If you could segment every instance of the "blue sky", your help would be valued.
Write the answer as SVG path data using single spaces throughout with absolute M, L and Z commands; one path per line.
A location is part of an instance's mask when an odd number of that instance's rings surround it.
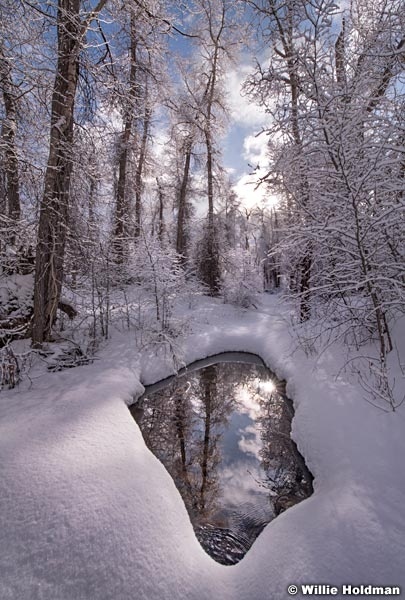
M 261 130 L 268 120 L 263 110 L 256 105 L 242 94 L 242 84 L 253 69 L 253 54 L 249 54 L 246 49 L 232 66 L 228 66 L 225 81 L 225 100 L 229 110 L 229 116 L 227 133 L 222 140 L 217 141 L 222 151 L 223 165 L 229 172 L 237 194 L 241 201 L 249 207 L 256 203 L 261 203 L 266 195 L 263 187 L 255 191 L 255 183 L 258 176 L 249 176 L 252 170 L 249 165 L 262 165 L 258 175 L 265 173 L 266 153 L 266 135 L 255 137 Z M 170 48 L 176 53 L 186 58 L 194 51 L 192 40 L 179 34 L 174 33 L 169 44 Z M 179 28 L 186 31 L 189 24 L 180 22 L 184 12 L 179 14 Z
M 264 201 L 269 204 L 274 203 L 275 199 L 267 194 L 263 186 L 255 190 L 257 179 L 266 172 L 266 165 L 267 161 L 266 154 L 267 138 L 265 134 L 259 134 L 268 122 L 269 118 L 264 111 L 244 95 L 241 89 L 244 81 L 252 69 L 248 56 L 244 56 L 240 62 L 228 71 L 226 81 L 226 100 L 230 110 L 229 130 L 223 141 L 223 155 L 225 167 L 230 170 L 235 189 L 242 202 L 249 208 Z M 253 168 L 260 164 L 260 169 L 252 176 Z

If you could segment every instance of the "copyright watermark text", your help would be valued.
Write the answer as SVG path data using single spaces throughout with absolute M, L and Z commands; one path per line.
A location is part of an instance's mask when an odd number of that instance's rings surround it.
M 335 586 L 324 584 L 307 584 L 295 585 L 293 584 L 288 586 L 287 591 L 290 596 L 296 595 L 299 593 L 310 596 L 325 595 L 337 596 L 338 594 L 342 595 L 350 595 L 355 596 L 359 595 L 382 596 L 401 595 L 401 590 L 400 586 L 386 586 L 364 585 L 357 585 L 345 584 L 341 586 Z

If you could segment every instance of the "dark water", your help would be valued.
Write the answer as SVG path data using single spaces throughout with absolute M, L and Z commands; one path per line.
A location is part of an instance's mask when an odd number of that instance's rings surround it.
M 290 436 L 291 422 L 293 414 L 292 404 L 286 397 L 283 383 L 276 380 L 258 357 L 250 354 L 226 353 L 193 364 L 179 375 L 149 387 L 137 404 L 129 408 L 139 425 L 147 445 L 166 467 L 182 496 L 198 539 L 207 553 L 218 562 L 228 565 L 237 563 L 244 556 L 264 527 L 281 512 L 312 494 L 312 477 Z

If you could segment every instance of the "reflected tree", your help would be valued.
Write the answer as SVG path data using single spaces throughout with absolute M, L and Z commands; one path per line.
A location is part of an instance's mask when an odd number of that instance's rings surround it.
M 260 455 L 263 468 L 266 474 L 265 484 L 270 490 L 276 515 L 309 496 L 312 492 L 312 477 L 307 468 L 304 461 L 291 437 L 291 422 L 293 415 L 293 409 L 290 401 L 277 389 L 268 396 L 259 396 L 259 400 L 262 410 L 262 414 L 258 421 L 260 428 L 263 445 Z
M 222 564 L 235 564 L 244 556 L 265 525 L 277 514 L 311 494 L 311 477 L 299 452 L 290 438 L 291 421 L 293 414 L 292 406 L 279 389 L 268 394 L 266 384 L 273 380 L 267 370 L 261 367 L 237 363 L 211 365 L 174 380 L 163 389 L 146 396 L 142 401 L 143 414 L 141 423 L 135 413 L 139 408 L 130 409 L 141 427 L 147 445 L 166 467 L 182 496 L 198 539 L 208 554 Z M 248 419 L 247 435 L 251 435 L 253 429 L 262 443 L 260 462 L 247 451 L 244 460 L 231 456 L 226 447 L 224 434 L 229 429 L 231 414 Z M 252 462 L 262 467 L 263 481 L 257 481 L 258 490 L 252 492 L 254 497 L 240 506 L 226 499 L 226 479 L 223 468 L 227 463 L 236 464 L 241 476 L 251 478 L 250 467 Z M 270 502 L 264 501 L 263 487 L 269 491 Z M 252 424 L 252 413 L 258 414 L 257 425 Z M 236 434 L 236 441 L 241 440 L 240 429 Z

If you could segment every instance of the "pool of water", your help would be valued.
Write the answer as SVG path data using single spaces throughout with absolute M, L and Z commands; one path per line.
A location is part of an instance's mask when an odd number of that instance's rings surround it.
M 256 355 L 241 353 L 225 353 L 194 363 L 175 376 L 146 388 L 144 395 L 129 409 L 140 427 L 146 444 L 164 465 L 172 477 L 183 499 L 198 539 L 206 552 L 221 564 L 231 565 L 241 560 L 265 526 L 280 513 L 312 494 L 312 477 L 290 436 L 293 412 L 292 403 L 286 396 L 284 383 L 277 380 Z

